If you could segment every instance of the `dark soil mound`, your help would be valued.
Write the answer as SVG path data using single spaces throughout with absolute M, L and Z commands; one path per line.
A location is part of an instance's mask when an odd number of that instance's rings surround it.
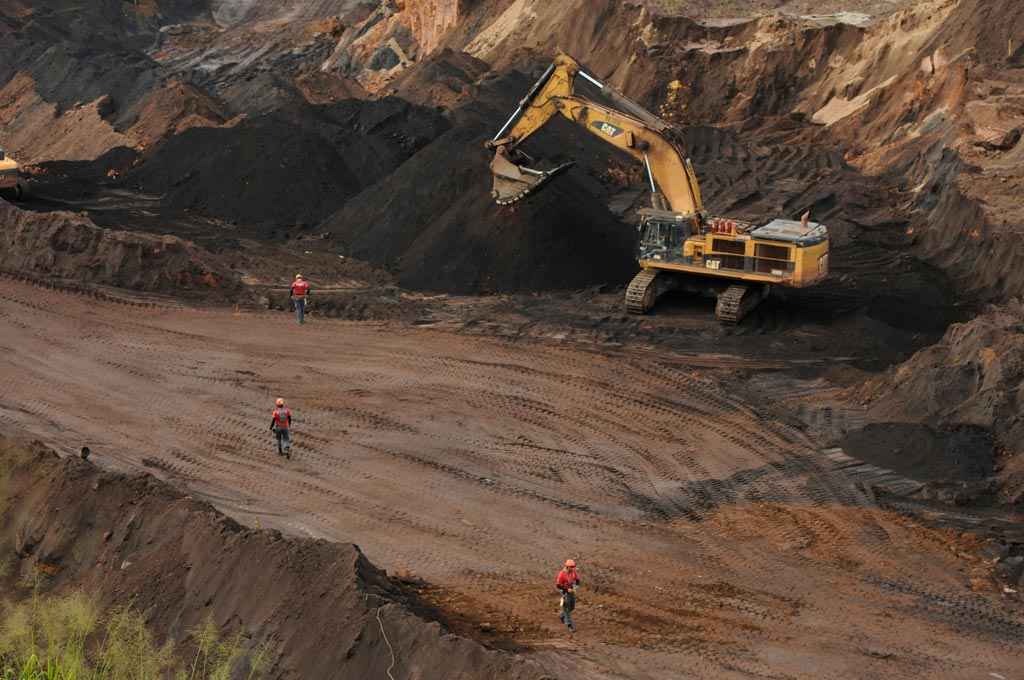
M 1004 305 L 991 308 L 971 321 L 951 326 L 940 342 L 919 352 L 894 370 L 867 384 L 861 391 L 861 397 L 871 402 L 869 414 L 878 419 L 901 419 L 945 428 L 974 427 L 991 431 L 1005 458 L 1002 462 L 1003 494 L 1011 502 L 1024 501 L 1024 401 L 1021 397 L 1024 384 L 1024 302 L 1012 301 Z
M 79 102 L 88 102 L 105 95 L 111 98 L 104 115 L 120 122 L 134 103 L 143 97 L 157 81 L 157 65 L 144 52 L 153 42 L 161 24 L 208 18 L 209 0 L 159 0 L 143 8 L 137 3 L 126 3 L 107 0 L 83 3 L 72 0 L 33 0 L 27 4 L 31 9 L 27 12 L 19 11 L 18 2 L 10 9 L 0 9 L 0 83 L 6 83 L 19 71 L 29 71 L 45 100 L 56 103 L 59 109 L 67 109 Z
M 187 644 L 188 631 L 211 617 L 223 634 L 241 633 L 249 649 L 267 643 L 274 657 L 267 677 L 295 679 L 325 678 L 342 679 L 384 678 L 390 667 L 395 677 L 533 680 L 548 676 L 533 664 L 447 633 L 414 598 L 366 560 L 357 546 L 305 539 L 285 539 L 276 531 L 247 530 L 205 503 L 198 502 L 148 475 L 131 477 L 104 472 L 76 458 L 63 459 L 38 446 L 32 455 L 22 456 L 6 478 L 0 541 L 8 566 L 1 580 L 5 597 L 32 595 L 32 588 L 17 583 L 34 583 L 40 574 L 43 592 L 77 589 L 98 593 L 106 605 L 129 604 L 147 613 L 148 623 L 159 640 Z M 1 468 L 7 471 L 17 455 L 0 441 Z
M 475 292 L 571 288 L 604 283 L 623 284 L 636 270 L 633 254 L 635 231 L 610 212 L 607 205 L 612 190 L 598 180 L 612 158 L 621 158 L 582 131 L 557 120 L 529 140 L 528 151 L 547 165 L 574 159 L 580 164 L 541 191 L 513 206 L 501 208 L 491 198 L 490 152 L 483 148 L 484 141 L 492 137 L 529 85 L 529 79 L 518 73 L 486 83 L 471 102 L 454 113 L 455 127 L 418 153 L 389 176 L 356 197 L 325 223 L 325 228 L 338 236 L 352 255 L 395 269 L 402 285 L 418 289 Z
M 876 423 L 847 434 L 840 444 L 849 455 L 893 471 L 919 481 L 972 481 L 985 479 L 994 473 L 994 453 L 991 435 L 987 430 L 980 428 L 964 427 L 949 431 L 937 430 L 926 425 L 906 423 Z
M 192 211 L 249 226 L 286 228 L 313 225 L 340 208 L 347 199 L 394 170 L 413 153 L 448 128 L 440 114 L 394 98 L 372 102 L 353 100 L 301 111 L 279 112 L 243 121 L 233 128 L 193 128 L 168 140 L 154 155 L 125 179 L 129 185 L 149 193 L 164 194 L 163 207 L 176 211 Z

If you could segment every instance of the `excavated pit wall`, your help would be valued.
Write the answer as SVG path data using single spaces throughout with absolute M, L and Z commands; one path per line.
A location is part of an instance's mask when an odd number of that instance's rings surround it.
M 414 598 L 369 562 L 355 545 L 284 537 L 276 531 L 246 529 L 213 508 L 148 475 L 127 476 L 102 470 L 75 457 L 63 458 L 37 444 L 27 453 L 0 439 L 0 467 L 3 471 L 3 511 L 0 515 L 0 553 L 11 567 L 1 581 L 6 596 L 32 596 L 19 582 L 39 580 L 44 593 L 81 589 L 99 596 L 103 605 L 131 604 L 147 614 L 147 622 L 159 641 L 188 645 L 188 632 L 211 617 L 224 635 L 241 633 L 250 650 L 266 643 L 273 655 L 268 677 L 283 679 L 331 678 L 360 680 L 385 676 L 389 668 L 396 677 L 531 680 L 553 677 L 521 657 L 486 649 L 478 643 L 449 634 Z
M 546 3 L 533 0 L 415 0 L 360 12 L 345 0 L 272 6 L 249 3 L 221 3 L 212 10 L 234 13 L 232 21 L 279 22 L 289 16 L 298 22 L 339 15 L 350 21 L 339 41 L 350 67 L 358 71 L 375 51 L 394 41 L 408 57 L 424 63 L 434 46 L 464 50 L 486 59 L 499 71 L 511 67 L 533 68 L 560 46 L 586 61 L 598 75 L 681 124 L 707 122 L 734 126 L 756 142 L 764 136 L 803 135 L 815 143 L 853 149 L 869 140 L 893 151 L 884 161 L 860 164 L 866 174 L 903 175 L 905 185 L 926 185 L 928 190 L 902 198 L 916 254 L 954 274 L 964 295 L 996 300 L 1024 291 L 1024 246 L 1013 225 L 1001 225 L 975 198 L 966 198 L 956 185 L 965 167 L 956 157 L 958 113 L 965 105 L 962 65 L 998 66 L 1003 39 L 1019 27 L 1021 12 L 1016 3 L 936 0 L 897 14 L 875 27 L 766 18 L 730 25 L 704 27 L 687 18 L 654 15 L 644 3 L 607 0 Z M 88 101 L 101 92 L 113 92 L 110 123 L 129 122 L 132 112 L 149 109 L 125 107 L 153 80 L 153 63 L 134 52 L 128 69 L 109 69 L 109 56 L 151 40 L 154 27 L 161 22 L 210 19 L 210 8 L 199 2 L 168 2 L 159 2 L 157 17 L 129 15 L 107 22 L 91 52 L 78 56 L 65 45 L 46 55 L 30 50 L 0 69 L 24 68 L 45 102 Z M 236 107 L 305 106 L 300 95 L 263 72 L 229 95 Z M 449 267 L 439 277 L 428 273 L 404 276 L 406 282 L 443 289 L 453 280 L 458 291 L 487 278 L 487 272 L 452 272 Z M 13 18 L 13 30 L 31 28 L 40 45 L 50 39 L 44 31 L 66 7 L 66 0 L 45 0 L 33 22 Z M 95 76 L 88 84 L 60 76 L 75 59 L 87 59 Z M 424 235 L 416 252 L 425 254 L 400 265 L 406 272 L 452 245 L 428 243 Z M 950 112 L 938 130 L 905 130 L 907 120 L 931 119 L 945 107 Z M 479 248 L 501 262 L 524 255 L 485 240 Z M 474 77 L 451 80 L 452 98 L 473 97 Z M 220 125 L 229 114 L 210 102 L 200 124 Z M 411 91 L 401 78 L 416 71 L 399 64 L 387 76 Z M 83 19 L 83 25 L 103 19 L 110 8 L 101 3 Z M 674 102 L 665 88 L 673 80 L 683 83 L 682 95 Z M 437 239 L 462 238 L 458 228 L 436 229 Z M 452 213 L 453 221 L 466 222 L 482 211 Z M 553 285 L 575 285 L 579 279 L 563 276 L 549 280 Z M 319 42 L 295 59 L 316 60 Z M 301 206 L 281 205 L 287 216 L 306 209 Z M 418 170 L 409 169 L 406 179 L 416 186 Z M 993 26 L 990 18 L 1001 11 L 1005 21 Z M 160 129 L 145 131 L 147 139 L 159 138 Z M 241 212 L 218 217 L 251 219 Z M 919 89 L 928 95 L 904 102 Z M 193 207 L 220 203 L 196 199 Z M 494 110 L 495 126 L 506 111 Z M 619 268 L 606 282 L 624 277 Z M 374 213 L 356 205 L 353 214 Z M 546 280 L 536 280 L 528 287 L 543 287 Z M 114 38 L 132 36 L 124 46 Z M 380 225 L 384 233 L 401 227 Z M 922 63 L 935 70 L 922 75 Z M 84 38 L 72 32 L 70 43 Z M 281 61 L 269 54 L 267 64 Z
M 857 391 L 859 400 L 868 406 L 871 418 L 877 422 L 896 421 L 925 424 L 943 429 L 979 428 L 992 433 L 1001 454 L 1001 500 L 1013 504 L 1024 502 L 1024 302 L 1015 300 L 993 307 L 966 323 L 952 325 L 940 342 L 917 353 L 906 362 L 871 380 Z
M 189 242 L 173 236 L 153 236 L 131 232 L 103 229 L 84 216 L 68 212 L 41 213 L 22 210 L 0 199 L 0 272 L 25 277 L 122 288 L 136 291 L 184 294 L 201 294 L 205 297 L 232 299 L 241 294 L 242 286 L 237 277 L 218 265 L 209 254 Z

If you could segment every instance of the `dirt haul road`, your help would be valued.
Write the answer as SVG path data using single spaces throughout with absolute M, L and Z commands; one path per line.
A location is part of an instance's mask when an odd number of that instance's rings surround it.
M 884 512 L 796 431 L 758 414 L 758 406 L 725 394 L 697 368 L 649 351 L 594 352 L 537 343 L 516 344 L 409 326 L 319 321 L 299 329 L 288 316 L 132 306 L 0 280 L 0 416 L 14 433 L 39 438 L 69 453 L 88 443 L 101 466 L 149 471 L 183 485 L 246 523 L 359 544 L 371 560 L 393 572 L 407 570 L 437 587 L 432 594 L 462 626 L 488 624 L 494 638 L 521 642 L 558 677 L 912 677 L 979 678 L 1023 668 L 1024 616 L 990 593 L 969 588 L 972 567 L 949 537 Z M 580 561 L 585 585 L 575 641 L 562 643 L 551 582 L 559 561 L 570 556 Z M 276 395 L 286 396 L 297 417 L 295 459 L 285 463 L 271 450 L 270 411 Z

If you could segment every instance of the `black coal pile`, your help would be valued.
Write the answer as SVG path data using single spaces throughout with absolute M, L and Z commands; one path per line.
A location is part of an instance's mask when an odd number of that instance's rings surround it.
M 341 207 L 347 199 L 398 168 L 407 159 L 449 127 L 445 119 L 434 110 L 417 107 L 397 98 L 371 102 L 352 100 L 330 105 L 277 112 L 244 120 L 230 128 L 193 128 L 166 141 L 149 159 L 126 176 L 125 183 L 132 189 L 163 196 L 162 207 L 172 211 L 187 211 L 222 219 L 255 231 L 255 235 L 273 235 L 316 224 Z
M 491 197 L 490 155 L 483 142 L 493 136 L 530 84 L 530 79 L 518 73 L 484 82 L 470 102 L 453 113 L 454 126 L 390 175 L 352 199 L 323 225 L 336 236 L 351 255 L 394 269 L 403 287 L 465 293 L 577 288 L 595 284 L 623 284 L 635 271 L 634 252 L 635 230 L 606 207 L 614 189 L 600 180 L 611 158 L 623 159 L 615 152 L 565 121 L 555 121 L 528 140 L 527 151 L 545 166 L 573 159 L 580 164 L 529 198 L 509 207 L 498 207 Z

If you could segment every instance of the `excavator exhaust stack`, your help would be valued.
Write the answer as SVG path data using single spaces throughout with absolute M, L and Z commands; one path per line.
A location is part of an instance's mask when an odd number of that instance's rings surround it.
M 511 160 L 507 148 L 500 145 L 496 150 L 491 165 L 493 180 L 492 195 L 498 205 L 510 205 L 537 191 L 553 178 L 572 166 L 573 162 L 567 163 L 548 171 L 541 171 L 518 165 Z

